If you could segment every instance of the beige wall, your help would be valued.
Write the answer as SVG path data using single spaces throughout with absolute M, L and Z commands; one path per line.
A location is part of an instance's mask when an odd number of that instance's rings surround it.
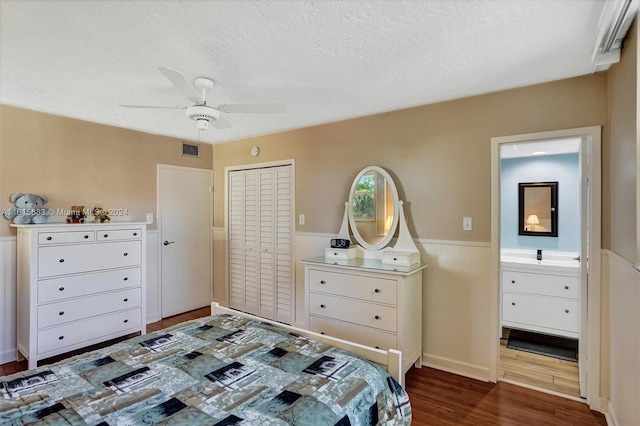
M 145 221 L 147 212 L 157 217 L 156 211 L 157 163 L 211 169 L 212 147 L 207 144 L 201 144 L 201 158 L 181 157 L 181 140 L 22 109 L 5 105 L 0 105 L 0 207 L 5 208 L 13 207 L 9 197 L 16 192 L 43 194 L 49 197 L 48 207 L 55 209 L 69 209 L 71 205 L 84 205 L 90 209 L 96 202 L 108 209 L 128 209 L 128 216 L 118 218 L 122 220 Z M 0 236 L 15 235 L 15 230 L 9 227 L 9 221 L 4 218 L 0 220 Z M 148 228 L 156 229 L 155 223 Z
M 296 163 L 296 214 L 306 214 L 306 225 L 297 225 L 298 232 L 336 233 L 340 225 L 345 201 L 353 178 L 366 165 L 379 165 L 389 171 L 397 182 L 401 199 L 405 200 L 409 226 L 414 236 L 429 239 L 490 242 L 490 137 L 595 125 L 607 125 L 607 80 L 604 73 L 586 76 L 419 107 L 214 145 L 213 156 L 215 191 L 214 226 L 224 227 L 224 168 L 228 166 L 293 158 Z M 472 216 L 473 231 L 462 231 L 462 216 Z M 249 155 L 250 147 L 255 145 L 261 148 L 260 157 L 254 158 Z
M 638 158 L 638 95 L 638 71 L 637 38 L 638 26 L 636 22 L 628 33 L 620 63 L 613 65 L 608 73 L 610 120 L 610 142 L 607 153 L 604 174 L 608 179 L 605 189 L 605 204 L 608 208 L 607 214 L 603 219 L 603 229 L 609 229 L 610 241 L 603 241 L 603 245 L 633 263 L 638 261 L 638 235 L 639 225 L 637 216 L 638 188 L 637 177 Z

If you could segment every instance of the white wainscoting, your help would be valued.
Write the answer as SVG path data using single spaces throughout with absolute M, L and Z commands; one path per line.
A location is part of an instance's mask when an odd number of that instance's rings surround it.
M 0 241 L 0 364 L 16 360 L 16 241 L 16 237 L 2 237 Z M 158 257 L 158 230 L 148 230 L 147 235 L 147 269 L 146 273 L 147 283 L 146 293 L 147 297 L 147 323 L 154 322 L 160 320 L 159 302 Z
M 0 239 L 0 353 L 0 364 L 10 362 L 16 359 L 16 237 L 4 237 Z
M 159 259 L 159 234 L 157 230 L 147 230 L 147 240 L 146 255 L 147 259 L 146 276 L 147 285 L 146 290 L 146 312 L 147 324 L 161 320 L 160 303 L 160 292 L 159 269 L 160 260 Z
M 608 280 L 610 307 L 604 308 L 609 311 L 610 323 L 609 335 L 610 341 L 610 397 L 607 416 L 608 424 L 624 426 L 640 424 L 640 362 L 640 272 L 634 269 L 630 262 L 618 255 L 605 249 L 602 256 L 603 264 L 603 281 Z

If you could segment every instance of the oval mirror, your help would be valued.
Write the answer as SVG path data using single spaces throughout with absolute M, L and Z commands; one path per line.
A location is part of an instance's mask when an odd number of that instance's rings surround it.
M 357 175 L 352 184 L 349 195 L 348 215 L 350 228 L 357 243 L 367 250 L 379 250 L 385 247 L 390 241 L 395 233 L 398 222 L 399 201 L 396 187 L 390 175 L 383 168 L 376 166 L 370 166 L 365 168 Z

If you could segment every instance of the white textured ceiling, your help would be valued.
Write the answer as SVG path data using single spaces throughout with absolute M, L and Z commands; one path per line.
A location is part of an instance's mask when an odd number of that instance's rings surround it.
M 1 0 L 0 99 L 1 103 L 148 132 L 213 143 L 339 120 L 586 74 L 592 71 L 591 58 L 604 0 L 347 0 L 343 1 L 211 0 L 125 0 Z M 210 129 L 198 135 L 195 124 L 180 110 L 124 109 L 118 104 L 191 105 L 156 68 L 167 67 L 181 71 L 190 79 L 204 75 L 215 80 L 217 85 L 208 93 L 209 104 L 248 102 L 285 102 L 288 110 L 283 114 L 224 114 L 233 127 L 222 130 Z

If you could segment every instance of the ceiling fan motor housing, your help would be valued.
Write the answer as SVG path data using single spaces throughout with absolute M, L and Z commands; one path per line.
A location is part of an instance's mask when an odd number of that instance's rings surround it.
M 197 105 L 186 108 L 186 116 L 195 121 L 196 121 L 197 129 L 200 130 L 208 130 L 208 122 L 213 122 L 219 118 L 219 113 L 215 108 L 204 105 Z

